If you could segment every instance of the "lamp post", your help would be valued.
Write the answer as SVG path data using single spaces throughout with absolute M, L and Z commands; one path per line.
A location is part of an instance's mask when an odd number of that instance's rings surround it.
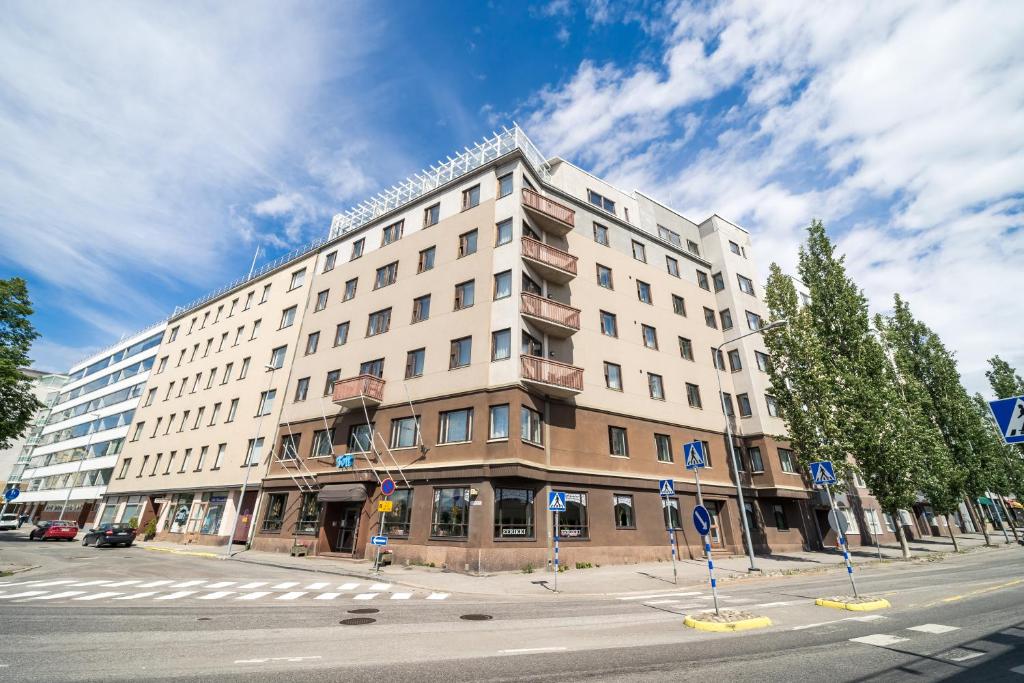
M 249 453 L 246 452 L 244 465 L 245 469 L 245 474 L 237 505 L 235 507 L 235 512 L 233 522 L 229 529 L 229 537 L 226 546 L 226 557 L 230 558 L 232 554 L 232 548 L 239 518 L 247 487 L 250 474 L 253 464 L 249 462 Z M 253 451 L 255 452 L 257 442 L 260 437 L 263 418 L 267 412 L 263 410 L 262 400 L 259 408 L 260 412 L 257 423 L 256 430 L 253 440 Z M 268 383 L 264 396 L 270 391 L 273 380 L 274 372 L 277 368 L 268 364 L 264 366 L 269 376 Z M 255 520 L 250 519 L 250 527 Z
M 755 563 L 752 541 L 746 511 L 740 476 L 739 464 L 733 441 L 730 418 L 722 389 L 721 370 L 719 363 L 719 355 L 724 344 L 714 348 L 714 364 L 721 406 L 725 417 L 727 439 L 733 468 L 740 512 L 741 521 L 750 565 L 749 571 L 759 571 Z M 780 328 L 789 322 L 785 319 L 781 319 L 731 340 L 727 344 L 732 344 L 750 336 L 761 334 L 769 330 Z
M 60 513 L 59 520 L 63 520 L 63 516 L 69 502 L 72 491 L 81 471 L 83 462 L 88 456 L 94 432 L 90 430 L 85 448 L 85 453 L 79 460 L 78 465 L 74 477 L 70 483 L 67 494 Z M 98 418 L 100 414 L 96 412 L 88 413 L 89 417 Z

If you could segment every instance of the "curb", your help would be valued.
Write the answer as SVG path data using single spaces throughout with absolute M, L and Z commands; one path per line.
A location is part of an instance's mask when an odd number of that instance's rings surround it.
M 870 611 L 892 607 L 886 599 L 878 599 L 870 602 L 858 603 L 847 603 L 820 598 L 815 601 L 816 606 L 819 606 L 852 611 Z
M 164 552 L 172 554 L 200 557 L 211 559 L 225 559 L 221 556 L 214 553 L 194 551 L 184 551 L 173 549 L 160 547 L 140 546 L 144 550 L 149 551 Z
M 712 632 L 734 632 L 766 627 L 771 626 L 773 622 L 767 617 L 759 617 L 728 623 L 724 623 L 705 621 L 695 619 L 688 615 L 684 620 L 684 625 L 697 630 Z

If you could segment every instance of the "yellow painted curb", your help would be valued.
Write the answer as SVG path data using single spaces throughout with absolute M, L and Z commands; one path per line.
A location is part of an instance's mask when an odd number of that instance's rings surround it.
M 206 552 L 184 551 L 174 549 L 158 547 L 143 547 L 143 550 L 152 551 L 164 552 L 173 554 L 193 556 L 217 559 L 220 559 L 220 555 L 213 553 Z
M 714 632 L 733 632 L 765 627 L 773 625 L 771 621 L 768 617 L 759 617 L 728 623 L 724 623 L 705 621 L 695 619 L 688 615 L 684 620 L 684 625 L 698 630 Z
M 886 599 L 880 599 L 869 602 L 861 603 L 847 603 L 824 599 L 816 599 L 815 604 L 819 606 L 852 611 L 870 611 L 892 607 Z

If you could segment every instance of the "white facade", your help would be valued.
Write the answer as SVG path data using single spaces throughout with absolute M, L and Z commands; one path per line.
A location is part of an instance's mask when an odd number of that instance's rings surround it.
M 32 379 L 32 391 L 36 398 L 43 406 L 34 415 L 24 434 L 18 439 L 14 440 L 8 449 L 0 450 L 0 482 L 6 482 L 10 485 L 20 482 L 24 471 L 29 462 L 30 455 L 46 422 L 51 407 L 58 398 L 61 387 L 67 382 L 67 375 L 44 372 L 32 369 L 23 369 L 23 373 Z

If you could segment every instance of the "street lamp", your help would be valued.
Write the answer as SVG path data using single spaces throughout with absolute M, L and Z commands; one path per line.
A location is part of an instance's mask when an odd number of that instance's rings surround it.
M 92 439 L 95 432 L 91 430 L 86 443 L 84 455 L 80 459 L 73 478 L 68 487 L 68 491 L 60 513 L 59 520 L 63 520 L 63 515 L 65 512 L 75 483 L 78 479 L 81 472 L 83 462 L 88 457 Z M 101 415 L 96 412 L 88 413 L 90 417 L 97 418 Z
M 739 466 L 732 435 L 730 418 L 722 389 L 719 360 L 719 355 L 726 342 L 714 349 L 714 364 L 721 406 L 725 417 L 727 439 L 732 462 L 742 525 L 750 566 L 748 571 L 759 571 L 755 564 L 754 553 L 739 473 Z M 781 319 L 733 339 L 727 343 L 732 344 L 752 335 L 762 334 L 767 331 L 788 325 L 788 319 Z
M 229 536 L 226 548 L 226 555 L 229 559 L 232 554 L 232 547 L 243 502 L 247 487 L 251 469 L 254 465 L 249 462 L 249 453 L 246 452 L 244 465 L 245 469 L 245 475 L 238 502 L 235 508 L 234 520 L 229 529 Z M 263 418 L 266 413 L 261 402 L 255 434 L 253 440 L 253 451 L 255 452 L 257 443 L 260 436 Z M 268 364 L 264 366 L 269 376 L 268 383 L 265 395 L 270 391 L 273 380 L 273 373 L 277 368 L 272 365 Z M 250 527 L 254 522 L 254 520 L 250 520 Z

